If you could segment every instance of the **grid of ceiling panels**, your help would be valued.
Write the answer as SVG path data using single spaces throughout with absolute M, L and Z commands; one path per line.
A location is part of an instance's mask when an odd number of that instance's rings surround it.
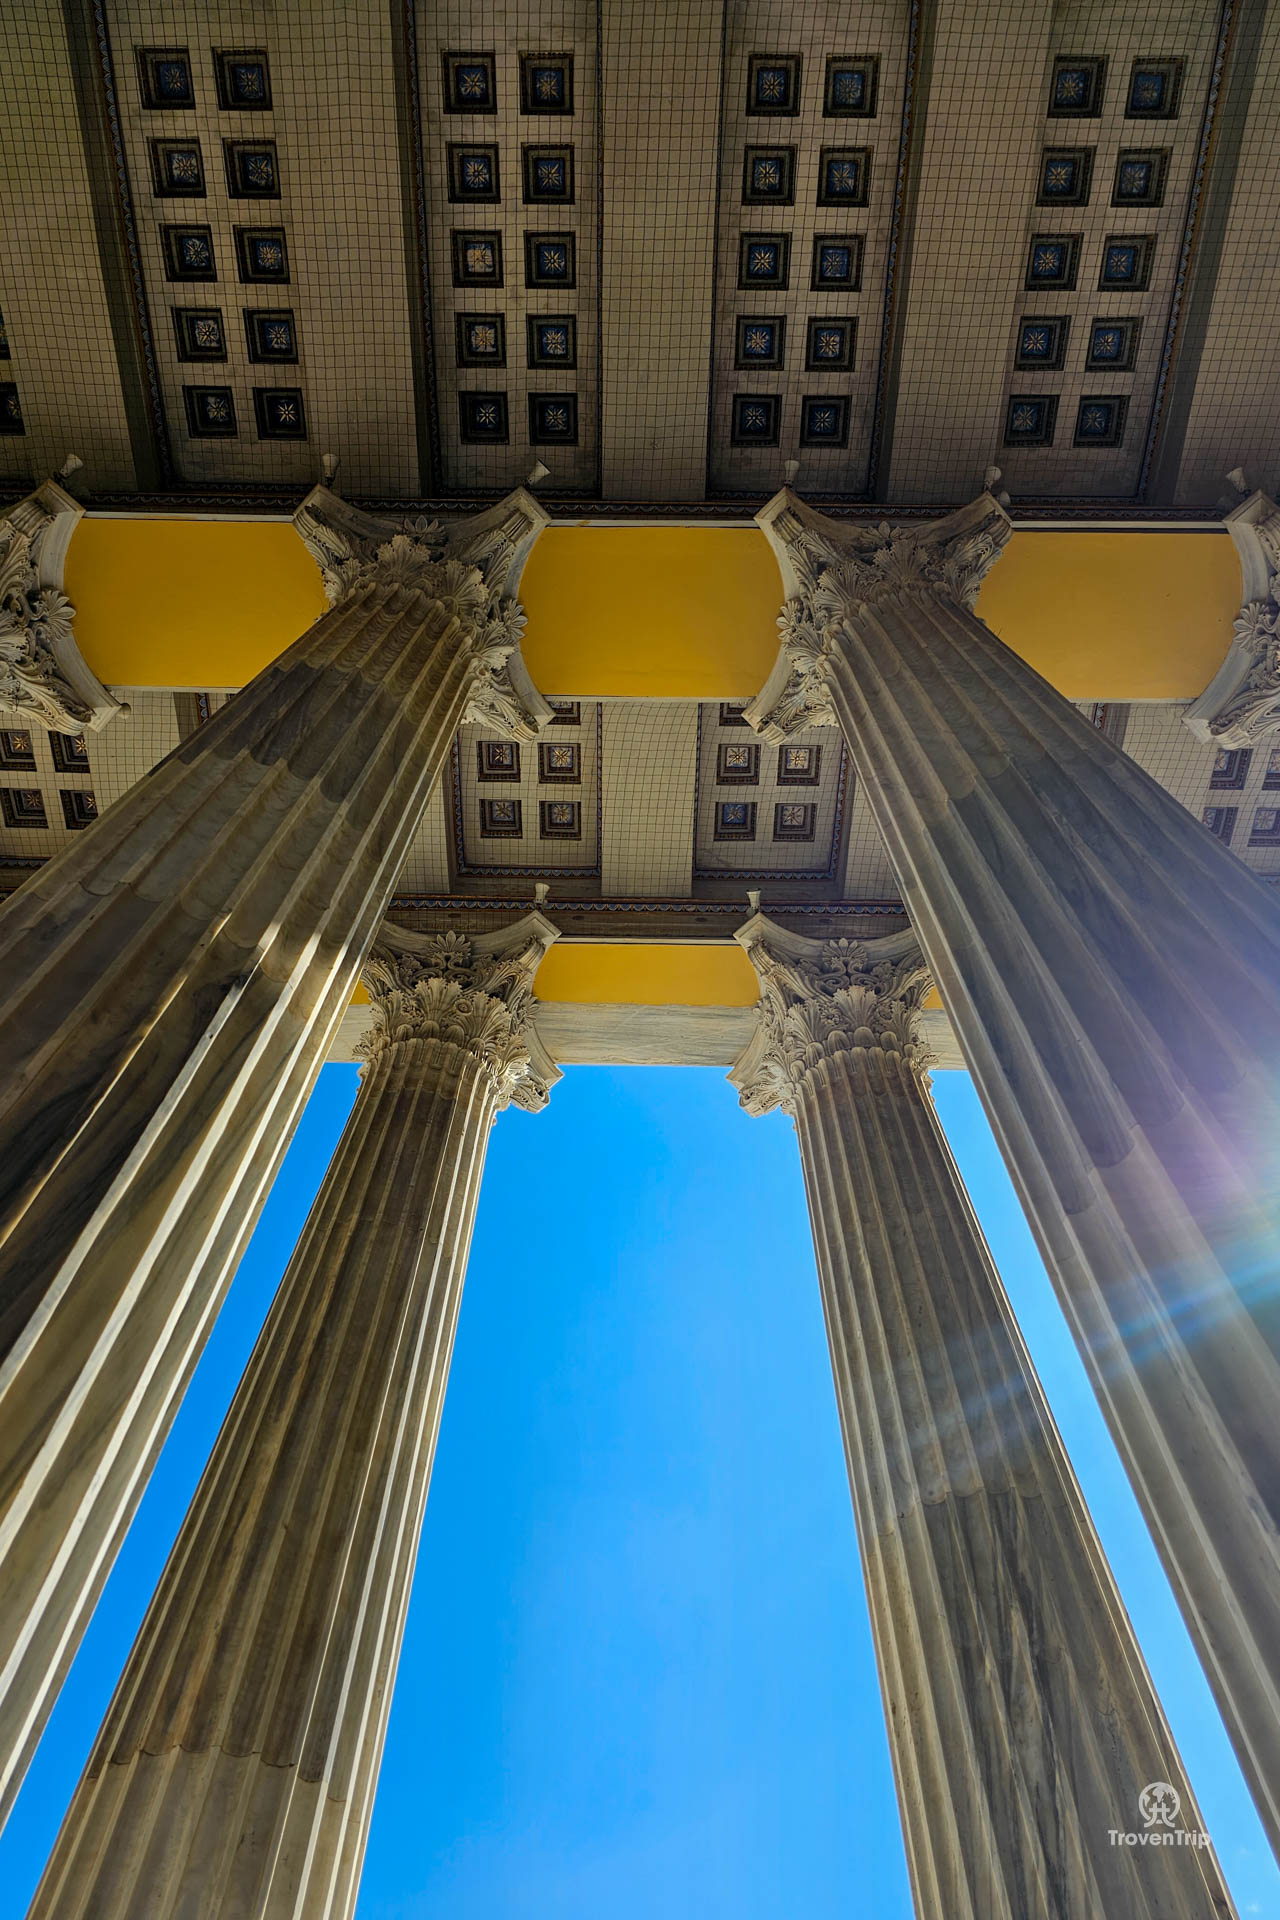
M 0 244 L 0 476 L 7 480 L 43 478 L 73 450 L 85 460 L 92 485 L 129 488 L 136 483 L 128 424 L 113 347 L 111 321 L 96 244 L 89 174 L 80 138 L 69 56 L 58 12 L 42 0 L 8 0 L 0 13 L 0 135 L 5 153 L 3 238 Z
M 556 702 L 557 714 L 538 741 L 510 741 L 479 725 L 461 728 L 452 758 L 456 865 L 459 876 L 484 874 L 551 877 L 572 874 L 580 877 L 599 873 L 600 707 L 594 703 Z
M 403 894 L 431 894 L 513 878 L 547 877 L 558 890 L 617 898 L 689 898 L 699 880 L 810 880 L 825 892 L 834 856 L 842 856 L 835 893 L 847 900 L 885 900 L 898 896 L 883 843 L 860 786 L 845 768 L 836 729 L 818 728 L 786 744 L 795 754 L 815 753 L 818 760 L 783 767 L 780 750 L 733 720 L 740 702 L 619 701 L 557 703 L 564 711 L 538 742 L 505 743 L 477 725 L 460 730 L 454 760 L 414 840 L 398 887 Z M 129 708 L 100 731 L 64 737 L 0 710 L 0 862 L 40 865 L 130 788 L 224 703 L 224 696 L 115 688 Z M 1124 709 L 1080 703 L 1113 739 L 1122 721 L 1124 749 L 1254 871 L 1280 878 L 1280 744 L 1265 741 L 1253 749 L 1222 750 L 1195 740 L 1184 724 L 1185 703 L 1135 703 Z M 799 812 L 779 821 L 778 808 L 813 809 L 811 821 Z M 484 747 L 500 750 L 480 776 Z M 503 765 L 503 750 L 515 747 L 514 765 Z
M 585 0 L 479 9 L 453 0 L 419 15 L 418 42 L 437 398 L 443 479 L 449 488 L 506 488 L 523 478 L 536 460 L 546 465 L 556 488 L 592 490 L 598 482 L 598 213 L 596 8 Z
M 412 495 L 419 491 L 389 12 L 324 0 L 284 11 L 226 0 L 157 4 L 109 0 L 106 9 L 124 154 L 145 282 L 154 356 L 177 474 L 185 481 L 257 480 L 305 485 L 317 477 L 322 451 L 341 456 L 343 484 L 354 491 Z
M 1022 294 L 1014 323 L 996 457 L 1012 494 L 1129 494 L 1138 486 L 1187 213 L 1217 35 L 1215 10 L 1196 0 L 1126 17 L 1094 5 L 1055 9 L 1043 95 L 1042 143 L 1030 170 Z
M 1183 724 L 1184 703 L 1131 705 L 1125 741 L 1126 751 L 1254 870 L 1267 875 L 1280 874 L 1280 748 L 1274 736 L 1253 749 L 1225 750 L 1198 742 Z
M 1280 480 L 1272 317 L 1280 279 L 1271 235 L 1279 175 L 1280 5 L 1236 9 L 1222 86 L 1216 66 L 1221 0 L 985 0 L 927 8 L 913 0 L 617 3 L 600 12 L 586 0 L 415 9 L 419 114 L 411 127 L 400 9 L 319 0 L 273 10 L 246 0 L 98 0 L 94 8 L 14 0 L 0 12 L 0 123 L 9 157 L 0 281 L 0 479 L 43 474 L 75 449 L 93 487 L 306 484 L 325 450 L 341 454 L 346 487 L 382 497 L 423 492 L 431 395 L 446 488 L 506 487 L 541 457 L 561 487 L 673 503 L 713 492 L 770 491 L 793 456 L 813 490 L 860 492 L 872 433 L 882 452 L 875 494 L 903 504 L 969 498 L 993 461 L 1015 496 L 1132 499 L 1159 390 L 1164 396 L 1151 499 L 1212 506 L 1232 465 L 1273 490 Z M 917 32 L 911 155 L 895 259 L 893 328 L 881 379 L 880 346 L 908 30 Z M 821 231 L 863 239 L 860 287 L 812 289 L 812 242 Z M 446 112 L 445 53 L 492 61 L 494 111 Z M 421 130 L 432 319 L 431 367 L 419 362 L 415 133 Z M 454 286 L 454 233 L 500 236 L 504 284 Z M 572 112 L 524 112 L 522 53 L 562 61 Z M 526 287 L 525 234 L 573 240 L 574 283 Z M 738 286 L 742 237 L 789 240 L 786 287 Z M 525 201 L 527 151 L 572 162 L 573 202 Z M 287 265 L 288 280 L 244 279 L 237 229 Z M 864 204 L 816 205 L 827 153 Z M 752 84 L 790 88 L 798 111 L 747 113 Z M 502 323 L 473 337 L 480 356 L 458 365 L 458 315 Z M 1132 112 L 1136 64 L 1174 109 Z M 183 244 L 195 265 L 205 243 L 216 280 L 168 277 Z M 827 114 L 830 58 L 847 59 L 845 114 Z M 114 83 L 102 107 L 94 18 L 100 8 Z M 1216 115 L 1202 191 L 1194 189 L 1207 104 Z M 1178 273 L 1193 193 L 1199 222 L 1188 274 Z M 127 202 L 145 300 L 138 309 L 124 218 Z M 1128 279 L 1099 287 L 1112 241 Z M 81 105 L 67 22 L 82 29 Z M 1162 361 L 1174 304 L 1180 326 L 1171 370 Z M 530 361 L 529 317 L 553 324 Z M 1027 284 L 1037 240 L 1048 267 Z M 809 323 L 831 321 L 819 352 Z
M 817 728 L 779 745 L 760 740 L 741 718 L 741 702 L 701 703 L 699 714 L 694 873 L 697 878 L 830 879 L 835 871 L 849 782 L 845 754 L 835 729 Z
M 64 735 L 39 725 L 24 715 L 0 711 L 0 857 L 36 864 L 58 852 L 179 744 L 179 732 L 173 694 L 153 690 L 117 688 L 113 690 L 130 710 L 113 718 L 103 730 Z
M 1187 212 L 1189 184 L 1212 77 L 1220 9 L 1201 0 L 1148 0 L 1121 8 L 1100 0 L 1002 0 L 1000 5 L 940 10 L 932 48 L 906 284 L 887 497 L 904 501 L 964 498 L 978 489 L 987 463 L 1001 465 L 1011 494 L 1131 494 L 1138 479 Z M 1033 365 L 1015 367 L 1026 321 L 1066 323 L 1026 342 Z M 1089 367 L 1096 322 L 1135 322 L 1117 342 L 1102 340 Z M 1123 155 L 1126 191 L 1153 193 L 1160 204 L 1115 203 Z M 1081 415 L 1084 400 L 1106 402 L 1112 410 Z M 1011 412 L 1013 398 L 1054 404 Z M 1110 260 L 1115 284 L 1099 286 Z
M 720 159 L 720 204 L 709 482 L 711 490 L 770 491 L 780 483 L 785 461 L 800 461 L 799 486 L 826 493 L 865 492 L 880 355 L 885 285 L 896 183 L 910 12 L 907 0 L 855 0 L 801 10 L 754 0 L 728 11 Z

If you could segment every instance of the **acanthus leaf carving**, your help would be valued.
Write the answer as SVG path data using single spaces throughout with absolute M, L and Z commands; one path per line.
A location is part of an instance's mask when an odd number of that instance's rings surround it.
M 1280 725 L 1280 606 L 1275 599 L 1247 603 L 1233 622 L 1234 642 L 1248 662 L 1246 674 L 1235 695 L 1209 721 L 1210 731 L 1215 738 L 1231 735 L 1230 745 L 1253 744 Z
M 398 587 L 432 601 L 463 629 L 472 672 L 464 721 L 479 721 L 518 739 L 534 739 L 550 718 L 550 710 L 520 664 L 518 652 L 526 614 L 514 593 L 526 556 L 547 518 L 527 493 L 520 489 L 488 512 L 448 529 L 440 520 L 411 516 L 395 521 L 356 510 L 327 487 L 314 488 L 295 515 L 295 526 L 320 568 L 327 599 L 332 608 L 361 593 Z
M 1257 491 L 1225 517 L 1238 552 L 1244 584 L 1244 600 L 1233 622 L 1232 640 L 1227 655 L 1203 694 L 1186 708 L 1182 718 L 1197 738 L 1225 749 L 1252 746 L 1280 729 L 1280 506 Z
M 542 958 L 558 931 L 536 911 L 499 934 L 469 936 L 455 930 L 425 937 L 388 925 L 366 963 L 363 976 L 370 995 L 371 1026 L 359 1048 L 368 1068 L 402 1043 L 427 1040 L 454 1046 L 470 1054 L 489 1075 L 499 1108 L 511 1103 L 533 1112 L 544 1106 L 559 1072 L 539 1042 L 532 1026 L 534 978 Z
M 730 1075 L 745 1110 L 758 1115 L 779 1107 L 792 1114 L 803 1086 L 814 1069 L 837 1052 L 873 1047 L 902 1056 L 913 1071 L 923 1073 L 931 1062 L 920 1032 L 920 1014 L 932 980 L 914 937 L 907 933 L 869 942 L 842 939 L 814 940 L 788 932 L 758 913 L 736 935 L 757 973 L 760 991 L 755 1035 Z
M 0 520 L 0 708 L 20 713 L 57 732 L 76 733 L 86 727 L 98 727 L 122 708 L 90 671 L 80 655 L 74 636 L 75 608 L 60 587 L 62 560 L 70 535 L 84 510 L 54 482 L 47 482 Z
M 779 740 L 810 727 L 837 724 L 830 693 L 830 665 L 848 620 L 889 597 L 942 595 L 972 610 L 983 578 L 1003 549 L 1011 530 L 1007 513 L 988 493 L 959 513 L 921 529 L 894 527 L 885 520 L 872 527 L 839 523 L 810 509 L 787 490 L 757 517 L 779 559 L 788 593 L 779 621 L 780 649 L 776 667 L 763 691 L 746 710 L 745 718 L 767 738 Z

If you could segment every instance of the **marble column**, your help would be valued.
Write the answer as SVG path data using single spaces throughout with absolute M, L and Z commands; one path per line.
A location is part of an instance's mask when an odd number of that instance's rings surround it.
M 367 969 L 374 1023 L 358 1098 L 143 1625 L 30 1913 L 74 1920 L 349 1920 L 355 1902 L 439 1423 L 487 1140 L 495 1113 L 510 1101 L 536 1110 L 559 1075 L 528 1024 L 535 970 L 557 931 L 536 911 L 494 935 L 421 937 L 388 927 Z
M 982 624 L 971 609 L 980 579 L 1008 536 L 1008 519 L 991 496 L 918 531 L 837 524 L 783 493 L 759 516 L 784 570 L 781 660 L 749 716 L 771 738 L 823 714 L 841 726 L 905 900 L 1274 1842 L 1280 1831 L 1280 898 Z
M 436 524 L 375 521 L 318 488 L 299 509 L 298 529 L 320 561 L 333 607 L 299 641 L 16 894 L 0 913 L 0 965 L 6 985 L 0 1028 L 0 1436 L 0 1809 L 10 1802 L 363 962 L 460 721 L 474 716 L 528 737 L 550 716 L 513 653 L 523 617 L 512 593 L 545 515 L 520 491 L 449 536 Z
M 1074 1476 L 927 1094 L 918 1017 L 929 978 L 910 932 L 863 944 L 793 935 L 757 913 L 737 935 L 757 970 L 761 991 L 756 1034 L 731 1075 L 749 1112 L 790 1111 L 797 1128 L 911 1881 L 919 1920 L 1194 1920 L 1233 1911 L 1211 1851 L 1187 1844 L 1132 1849 L 1111 1835 L 1144 1828 L 1138 1797 L 1152 1781 L 1174 1788 L 1187 1832 L 1203 1824 Z

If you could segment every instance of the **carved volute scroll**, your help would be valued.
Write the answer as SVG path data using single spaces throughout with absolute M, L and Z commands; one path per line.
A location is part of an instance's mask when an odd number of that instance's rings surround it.
M 364 513 L 321 484 L 312 490 L 294 515 L 294 526 L 319 566 L 328 603 L 335 607 L 361 594 L 396 587 L 431 599 L 467 631 L 473 674 L 465 720 L 481 722 L 515 739 L 534 739 L 551 718 L 551 710 L 532 683 L 518 651 L 525 624 L 525 611 L 515 596 L 527 557 L 548 517 L 526 489 L 518 489 L 484 513 L 449 526 L 438 520 L 414 517 L 395 520 Z
M 1233 623 L 1233 638 L 1224 663 L 1203 694 L 1185 710 L 1184 720 L 1197 738 L 1227 748 L 1251 746 L 1280 731 L 1280 507 L 1266 495 L 1256 490 L 1225 518 L 1240 558 L 1244 601 Z
M 387 923 L 364 969 L 364 980 L 371 999 L 372 1025 L 360 1046 L 368 1071 L 401 1043 L 428 1039 L 455 1046 L 471 1054 L 490 1075 L 499 1109 L 511 1102 L 530 1112 L 545 1106 L 551 1086 L 562 1076 L 532 1027 L 533 983 L 543 955 L 558 937 L 558 930 L 536 910 L 499 932 L 469 936 L 453 930 L 434 935 L 417 934 Z
M 758 912 L 734 935 L 752 962 L 760 984 L 756 1032 L 729 1075 L 745 1110 L 758 1116 L 779 1106 L 791 1113 L 812 1070 L 837 1052 L 866 1048 L 902 1055 L 913 1071 L 923 1073 L 931 1062 L 920 1032 L 920 1013 L 932 982 L 914 934 L 909 931 L 868 942 L 813 939 L 787 931 Z
M 0 710 L 21 715 L 56 732 L 75 734 L 86 728 L 100 729 L 126 708 L 109 693 L 85 662 L 73 636 L 75 609 L 62 590 L 63 566 L 70 538 L 85 509 L 54 480 L 48 480 L 0 519 Z
M 781 740 L 808 727 L 837 724 L 829 694 L 827 661 L 843 623 L 888 597 L 941 595 L 971 610 L 985 574 L 999 557 L 1012 529 L 1007 513 L 989 492 L 945 519 L 919 528 L 840 523 L 809 508 L 787 488 L 756 516 L 779 562 L 786 598 L 779 620 L 780 652 L 771 677 L 743 717 L 767 739 Z

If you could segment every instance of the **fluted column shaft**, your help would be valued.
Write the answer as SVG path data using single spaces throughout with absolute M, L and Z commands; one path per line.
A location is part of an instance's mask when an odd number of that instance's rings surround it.
M 0 1023 L 0 1418 L 0 1809 L 7 1810 L 338 1022 L 460 720 L 502 673 L 518 628 L 514 603 L 504 599 L 543 516 L 519 495 L 469 527 L 458 558 L 441 561 L 439 529 L 385 539 L 386 527 L 316 498 L 306 511 L 340 603 L 0 911 L 0 959 L 7 987 Z
M 995 636 L 965 604 L 1008 529 L 989 498 L 920 535 L 837 528 L 787 497 L 770 509 L 775 546 L 790 553 L 784 646 L 793 674 L 775 714 L 824 698 L 844 733 L 910 912 L 1274 1843 L 1280 1835 L 1280 899 Z
M 919 1920 L 1206 1920 L 1232 1911 L 1212 1854 L 1186 1845 L 1139 1850 L 1111 1842 L 1112 1831 L 1142 1830 L 1138 1795 L 1153 1780 L 1176 1788 L 1188 1830 L 1201 1826 L 1185 1775 L 1059 1437 L 920 1076 L 912 1037 L 922 975 L 896 957 L 896 940 L 832 953 L 755 919 L 739 936 L 762 971 L 764 1041 L 734 1069 L 746 1105 L 758 1111 L 780 1097 L 795 1115 L 913 1894 Z M 875 954 L 894 948 L 875 985 Z
M 354 1108 L 158 1587 L 31 1910 L 32 1920 L 346 1920 L 353 1913 L 437 1434 L 487 1141 L 495 1112 L 529 1076 L 529 1058 L 507 992 L 526 1003 L 535 965 L 555 932 L 535 914 L 500 938 L 520 944 L 509 981 L 486 994 L 469 950 L 423 997 L 405 989 L 414 936 L 397 935 L 395 1006 L 374 1000 L 380 1031 Z

